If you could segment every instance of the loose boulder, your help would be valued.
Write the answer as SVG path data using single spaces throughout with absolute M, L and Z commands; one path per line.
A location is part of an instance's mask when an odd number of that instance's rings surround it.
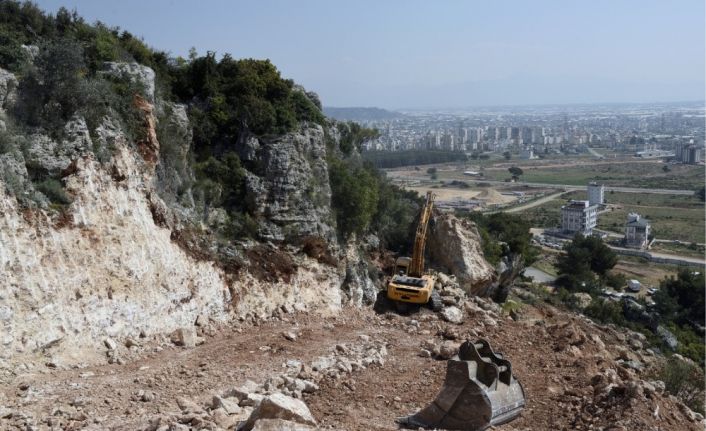
M 286 420 L 278 419 L 261 419 L 257 421 L 251 431 L 308 431 L 315 430 L 315 428 L 299 423 Z
M 464 319 L 464 315 L 462 310 L 455 306 L 450 306 L 444 308 L 440 313 L 442 318 L 448 322 L 455 324 L 459 324 L 463 323 Z
M 429 250 L 431 260 L 444 272 L 454 275 L 461 288 L 467 292 L 476 295 L 482 294 L 492 285 L 496 278 L 495 269 L 485 260 L 482 249 L 480 236 L 474 223 L 468 220 L 459 219 L 451 214 L 438 214 L 434 216 L 427 245 Z
M 316 422 L 305 403 L 300 400 L 278 393 L 277 393 L 264 398 L 250 416 L 247 421 L 240 430 L 243 431 L 250 431 L 254 429 L 257 422 L 269 419 L 279 419 L 296 423 L 315 426 Z M 262 430 L 271 428 L 257 428 Z

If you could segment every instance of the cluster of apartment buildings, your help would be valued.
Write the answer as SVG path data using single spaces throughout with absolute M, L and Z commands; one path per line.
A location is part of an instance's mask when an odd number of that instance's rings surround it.
M 694 140 L 692 138 L 688 143 L 682 142 L 676 144 L 675 147 L 674 156 L 676 160 L 682 163 L 692 164 L 696 164 L 700 163 L 703 159 L 703 149 L 698 146 L 694 144 Z
M 592 235 L 597 223 L 600 211 L 605 206 L 605 189 L 603 185 L 592 182 L 587 185 L 588 200 L 573 200 L 561 207 L 561 233 L 568 236 L 572 236 L 579 233 L 585 236 Z M 627 217 L 625 227 L 624 246 L 632 248 L 644 248 L 649 244 L 651 227 L 650 221 L 635 213 L 630 212 Z
M 587 147 L 606 148 L 621 152 L 638 153 L 638 157 L 673 157 L 677 146 L 687 147 L 694 144 L 694 149 L 688 149 L 684 163 L 699 163 L 693 160 L 703 160 L 705 134 L 702 107 L 644 107 L 639 108 L 629 107 L 575 107 L 570 115 L 555 109 L 529 109 L 510 111 L 495 110 L 466 112 L 412 112 L 398 117 L 363 121 L 367 126 L 378 128 L 381 137 L 363 144 L 364 150 L 373 151 L 436 150 L 466 152 L 500 152 L 509 151 L 520 154 L 522 158 L 544 154 L 561 153 L 573 154 L 587 151 Z

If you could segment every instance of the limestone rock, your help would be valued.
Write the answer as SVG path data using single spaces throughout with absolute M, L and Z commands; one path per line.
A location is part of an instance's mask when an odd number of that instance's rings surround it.
M 57 142 L 48 136 L 39 134 L 29 136 L 29 145 L 26 154 L 27 163 L 44 172 L 54 177 L 57 177 L 70 166 L 73 161 L 92 152 L 93 145 L 89 132 L 88 127 L 84 119 L 80 117 L 75 117 L 65 124 L 62 142 Z
M 118 345 L 114 340 L 110 338 L 106 338 L 105 340 L 104 338 L 104 345 L 110 350 L 114 350 L 116 349 Z
M 450 323 L 459 324 L 463 323 L 464 319 L 464 315 L 462 310 L 455 306 L 444 307 L 440 313 L 443 319 Z
M 434 221 L 431 225 L 430 233 L 427 246 L 429 250 L 431 260 L 435 262 L 443 271 L 455 275 L 461 289 L 475 295 L 487 295 L 487 289 L 497 279 L 493 268 L 485 259 L 481 248 L 480 237 L 475 226 L 471 221 L 459 219 L 450 214 L 435 214 Z
M 16 92 L 18 81 L 14 74 L 1 68 L 0 69 L 0 114 L 4 114 L 14 103 L 16 99 Z
M 368 263 L 364 257 L 355 240 L 348 242 L 346 249 L 346 269 L 345 278 L 341 288 L 347 295 L 351 305 L 360 307 L 360 306 L 374 303 L 377 297 L 378 289 L 368 275 Z
M 311 368 L 315 371 L 323 371 L 334 366 L 336 364 L 336 360 L 331 357 L 323 357 L 323 356 L 315 359 L 311 364 Z
M 234 397 L 240 400 L 247 398 L 248 394 L 257 392 L 261 386 L 251 380 L 246 380 L 242 385 L 233 388 L 226 391 L 223 395 L 224 398 Z
M 255 423 L 251 431 L 312 431 L 316 429 L 307 425 L 287 420 L 279 419 L 258 419 Z
M 277 393 L 264 398 L 250 416 L 241 429 L 244 431 L 249 431 L 253 429 L 257 421 L 264 419 L 281 419 L 307 425 L 316 425 L 316 422 L 308 408 L 303 401 Z
M 228 414 L 237 414 L 241 411 L 241 407 L 238 404 L 237 400 L 225 398 L 218 396 L 213 396 L 211 404 L 211 408 L 214 410 L 218 409 L 222 409 Z
M 451 358 L 458 353 L 459 347 L 461 343 L 448 340 L 443 342 L 442 342 L 438 349 L 438 355 L 437 353 L 438 358 L 446 360 Z
M 185 328 L 180 328 L 175 331 L 171 336 L 171 341 L 176 345 L 191 348 L 195 347 L 197 343 L 197 337 L 196 332 L 194 327 L 189 327 Z
M 331 192 L 328 180 L 328 169 L 323 129 L 318 125 L 303 128 L 296 132 L 273 138 L 261 138 L 256 149 L 257 158 L 253 164 L 244 163 L 249 170 L 246 176 L 247 204 L 254 215 L 262 218 L 259 234 L 264 239 L 280 241 L 286 239 L 293 240 L 305 235 L 319 236 L 334 244 L 336 243 L 330 206 Z

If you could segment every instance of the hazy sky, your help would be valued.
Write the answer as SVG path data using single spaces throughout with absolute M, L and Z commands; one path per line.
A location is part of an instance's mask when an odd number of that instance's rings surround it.
M 185 57 L 192 46 L 201 54 L 209 50 L 238 57 L 269 58 L 284 75 L 319 93 L 325 106 L 376 106 L 389 108 L 460 107 L 477 105 L 704 100 L 705 85 L 705 0 L 423 0 L 254 0 L 250 1 L 216 0 L 38 0 L 39 6 L 52 13 L 62 6 L 76 10 L 87 19 L 118 26 L 144 38 L 153 47 Z

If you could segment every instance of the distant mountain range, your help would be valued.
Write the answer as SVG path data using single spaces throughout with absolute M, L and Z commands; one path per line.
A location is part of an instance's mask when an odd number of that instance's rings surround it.
M 326 116 L 339 120 L 362 121 L 371 121 L 391 119 L 400 118 L 404 117 L 404 114 L 375 107 L 324 107 L 323 110 Z

